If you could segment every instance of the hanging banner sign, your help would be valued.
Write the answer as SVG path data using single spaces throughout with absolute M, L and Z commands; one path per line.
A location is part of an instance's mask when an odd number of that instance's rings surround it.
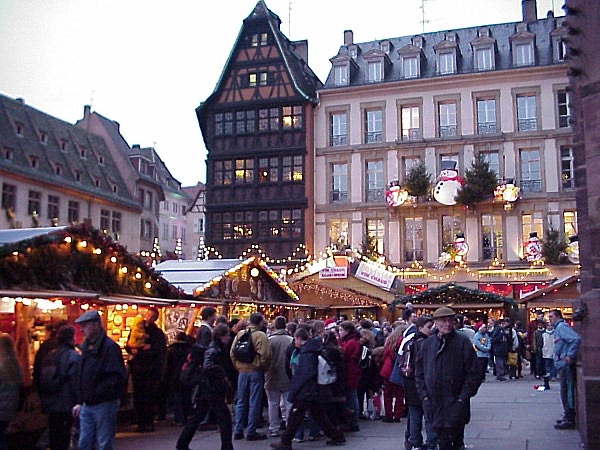
M 338 266 L 336 267 L 327 267 L 319 271 L 319 279 L 347 279 L 347 266 Z
M 355 275 L 356 278 L 387 290 L 390 290 L 396 275 L 376 265 L 361 261 Z

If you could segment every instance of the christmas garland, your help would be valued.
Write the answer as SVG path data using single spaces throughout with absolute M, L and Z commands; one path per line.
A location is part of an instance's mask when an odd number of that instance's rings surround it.
M 397 307 L 410 303 L 417 305 L 458 304 L 475 303 L 484 305 L 491 303 L 503 303 L 517 309 L 518 305 L 514 298 L 504 296 L 490 292 L 483 291 L 476 289 L 472 289 L 452 283 L 448 283 L 422 292 L 395 298 L 389 305 L 389 310 L 392 311 Z

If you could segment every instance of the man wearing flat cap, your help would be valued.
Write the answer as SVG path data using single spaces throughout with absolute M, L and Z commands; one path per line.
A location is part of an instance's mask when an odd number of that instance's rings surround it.
M 481 382 L 481 377 L 478 369 L 476 356 L 470 338 L 454 330 L 455 313 L 450 307 L 440 307 L 433 314 L 434 323 L 438 332 L 424 341 L 415 361 L 415 379 L 418 393 L 423 402 L 423 409 L 426 417 L 438 434 L 439 442 L 439 450 L 457 450 L 464 449 L 464 427 L 470 420 L 470 398 L 476 395 Z
M 80 425 L 80 432 L 78 446 L 79 450 L 114 450 L 114 443 L 120 399 L 127 382 L 127 376 L 120 348 L 106 334 L 101 322 L 101 317 L 97 310 L 89 310 L 75 320 L 75 324 L 79 325 L 85 339 L 80 348 L 82 353 L 77 383 L 77 403 L 73 409 L 73 417 L 79 417 Z

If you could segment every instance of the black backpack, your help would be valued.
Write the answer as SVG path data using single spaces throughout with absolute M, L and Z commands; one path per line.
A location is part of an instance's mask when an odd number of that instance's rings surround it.
M 365 345 L 362 345 L 361 350 L 361 352 L 359 356 L 359 367 L 362 369 L 368 369 L 371 367 L 372 363 L 372 353 L 370 348 Z
M 202 369 L 205 349 L 201 346 L 197 344 L 194 344 L 191 349 L 181 367 L 179 378 L 180 383 L 185 386 L 194 386 L 200 383 L 203 374 Z
M 235 344 L 233 350 L 233 354 L 238 361 L 245 363 L 252 363 L 255 357 L 256 352 L 255 351 L 251 336 L 252 331 L 249 329 L 240 335 Z

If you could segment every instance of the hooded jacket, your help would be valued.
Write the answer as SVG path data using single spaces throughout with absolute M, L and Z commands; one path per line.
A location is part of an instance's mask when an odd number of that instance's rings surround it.
M 563 319 L 559 319 L 554 326 L 554 363 L 557 370 L 567 366 L 566 358 L 569 357 L 574 360 L 576 360 L 581 338 Z
M 317 379 L 318 355 L 322 347 L 322 342 L 320 337 L 316 337 L 305 342 L 298 350 L 298 362 L 293 374 L 290 385 L 288 396 L 288 402 L 295 403 L 305 401 L 316 401 L 319 399 Z

